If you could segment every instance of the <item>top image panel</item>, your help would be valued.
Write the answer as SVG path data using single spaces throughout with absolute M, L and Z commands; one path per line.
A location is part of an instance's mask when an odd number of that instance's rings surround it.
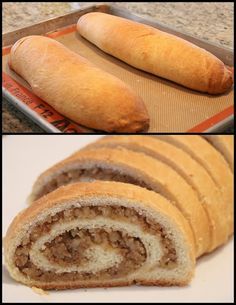
M 2 133 L 145 133 L 234 133 L 233 120 L 234 109 L 233 26 L 233 3 L 183 3 L 150 3 L 87 2 L 9 3 L 3 3 L 3 28 L 2 71 L 3 101 L 2 105 L 3 115 Z

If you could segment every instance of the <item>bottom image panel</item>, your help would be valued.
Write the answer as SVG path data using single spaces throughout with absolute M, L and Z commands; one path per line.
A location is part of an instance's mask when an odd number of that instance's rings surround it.
M 78 291 L 82 302 L 119 302 L 188 301 L 233 301 L 233 174 L 234 138 L 230 135 L 123 135 L 109 136 L 87 135 L 11 135 L 3 137 L 3 217 L 4 251 L 3 282 L 4 302 L 29 301 L 66 302 L 78 301 Z M 12 295 L 12 287 L 16 293 Z

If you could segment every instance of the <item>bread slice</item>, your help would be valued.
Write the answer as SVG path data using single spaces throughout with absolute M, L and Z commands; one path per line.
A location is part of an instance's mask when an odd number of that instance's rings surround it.
M 234 136 L 232 135 L 204 135 L 203 137 L 217 149 L 223 156 L 229 165 L 233 173 L 234 165 Z
M 31 198 L 37 199 L 60 186 L 74 182 L 80 181 L 103 180 L 109 180 L 129 183 L 141 186 L 159 193 L 165 197 L 178 207 L 189 222 L 195 235 L 196 254 L 199 256 L 207 251 L 209 247 L 209 241 L 210 235 L 208 218 L 196 194 L 190 185 L 177 173 L 169 166 L 144 154 L 131 151 L 124 149 L 120 150 L 118 149 L 102 148 L 88 151 L 80 151 L 49 169 L 40 176 L 34 185 Z
M 100 139 L 94 143 L 88 145 L 83 149 L 108 148 L 124 148 L 138 152 L 142 152 L 166 164 L 174 169 L 195 191 L 208 217 L 210 231 L 209 252 L 226 242 L 231 232 L 228 232 L 224 217 L 222 217 L 222 210 L 224 209 L 223 198 L 217 186 L 204 167 L 194 160 L 189 154 L 175 146 L 166 142 L 162 141 L 157 138 L 152 137 L 133 135 L 129 136 L 107 136 Z
M 209 174 L 218 186 L 223 196 L 224 200 L 224 206 L 222 209 L 222 215 L 225 219 L 225 225 L 228 226 L 228 232 L 233 233 L 233 210 L 234 206 L 233 189 L 234 186 L 233 181 L 233 175 L 227 163 L 224 158 L 211 144 L 204 140 L 201 136 L 195 135 L 178 136 L 176 135 L 165 135 L 161 136 L 155 136 L 162 140 L 172 144 L 185 151 L 201 165 L 206 169 Z
M 7 268 L 14 279 L 29 286 L 33 286 L 45 289 L 61 289 L 85 287 L 101 287 L 122 286 L 134 284 L 143 285 L 187 285 L 193 276 L 195 263 L 194 242 L 191 228 L 186 220 L 178 210 L 164 197 L 154 192 L 127 183 L 97 181 L 90 183 L 77 183 L 62 187 L 44 196 L 19 214 L 10 225 L 5 238 L 5 260 Z

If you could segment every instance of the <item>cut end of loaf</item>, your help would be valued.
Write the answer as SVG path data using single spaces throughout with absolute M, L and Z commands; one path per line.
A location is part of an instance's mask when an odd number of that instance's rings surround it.
M 188 283 L 193 275 L 194 259 L 193 249 L 187 233 L 185 221 L 174 207 L 170 207 L 172 214 L 165 213 L 165 199 L 154 193 L 141 188 L 121 183 L 101 182 L 93 183 L 80 183 L 62 187 L 42 198 L 23 212 L 19 218 L 14 220 L 7 233 L 5 245 L 5 258 L 7 267 L 13 278 L 27 285 L 45 289 L 61 289 L 83 287 L 105 287 L 130 285 L 135 283 L 145 285 L 183 285 Z

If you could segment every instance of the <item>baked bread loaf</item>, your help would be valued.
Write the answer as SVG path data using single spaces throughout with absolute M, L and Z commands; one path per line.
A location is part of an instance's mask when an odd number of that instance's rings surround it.
M 110 148 L 117 148 L 115 149 L 123 148 L 138 152 L 141 152 L 158 160 L 166 164 L 171 167 L 193 188 L 197 195 L 199 200 L 204 208 L 207 215 L 210 226 L 210 235 L 211 235 L 208 252 L 213 250 L 227 241 L 232 232 L 228 230 L 227 215 L 222 217 L 227 210 L 225 207 L 228 203 L 212 178 L 202 165 L 201 165 L 187 153 L 181 149 L 169 143 L 162 141 L 158 138 L 146 136 L 123 136 L 106 136 L 93 143 L 88 145 L 83 149 Z
M 193 275 L 195 262 L 194 243 L 191 230 L 188 223 L 179 211 L 165 198 L 158 194 L 140 187 L 129 184 L 109 182 L 94 182 L 73 184 L 61 187 L 40 199 L 23 211 L 14 219 L 7 232 L 5 240 L 5 260 L 7 268 L 14 279 L 29 286 L 33 286 L 45 289 L 64 289 L 84 287 L 102 287 L 121 286 L 134 284 L 143 285 L 187 285 Z
M 39 36 L 28 36 L 17 41 L 12 48 L 10 55 L 10 67 L 30 84 L 33 92 L 49 104 L 59 112 L 75 122 L 90 128 L 111 132 L 140 132 L 148 129 L 149 119 L 145 106 L 141 98 L 136 95 L 134 91 L 119 79 L 96 67 L 86 59 L 71 51 L 58 42 L 50 38 Z
M 233 83 L 233 74 L 231 70 L 226 67 L 222 61 L 207 51 L 185 40 L 170 34 L 164 32 L 150 26 L 107 14 L 96 12 L 83 15 L 78 21 L 77 25 L 78 33 L 94 44 L 103 51 L 125 62 L 134 67 L 161 77 L 175 82 L 191 89 L 212 94 L 217 94 L 222 93 L 230 89 Z
M 229 165 L 233 173 L 234 167 L 234 136 L 232 135 L 204 135 L 203 137 L 217 149 L 223 156 Z
M 193 231 L 197 257 L 208 251 L 211 242 L 210 238 L 211 230 L 207 214 L 196 193 L 188 183 L 174 170 L 169 166 L 144 154 L 131 151 L 125 149 L 99 148 L 99 149 L 79 151 L 68 158 L 57 164 L 45 172 L 38 178 L 33 187 L 31 198 L 34 200 L 43 196 L 59 187 L 70 183 L 96 180 L 117 181 L 138 185 L 161 194 L 180 210 L 189 223 Z
M 181 136 L 173 135 L 164 135 L 162 136 L 157 136 L 160 140 L 165 141 L 174 145 L 178 147 L 186 152 L 201 165 L 202 165 L 212 178 L 218 187 L 223 196 L 224 200 L 224 208 L 222 211 L 222 215 L 226 215 L 225 223 L 228 228 L 228 232 L 232 235 L 234 228 L 234 221 L 233 217 L 234 211 L 234 190 L 233 192 L 234 186 L 233 175 L 227 163 L 222 155 L 210 144 L 206 141 L 200 136 L 196 135 Z

